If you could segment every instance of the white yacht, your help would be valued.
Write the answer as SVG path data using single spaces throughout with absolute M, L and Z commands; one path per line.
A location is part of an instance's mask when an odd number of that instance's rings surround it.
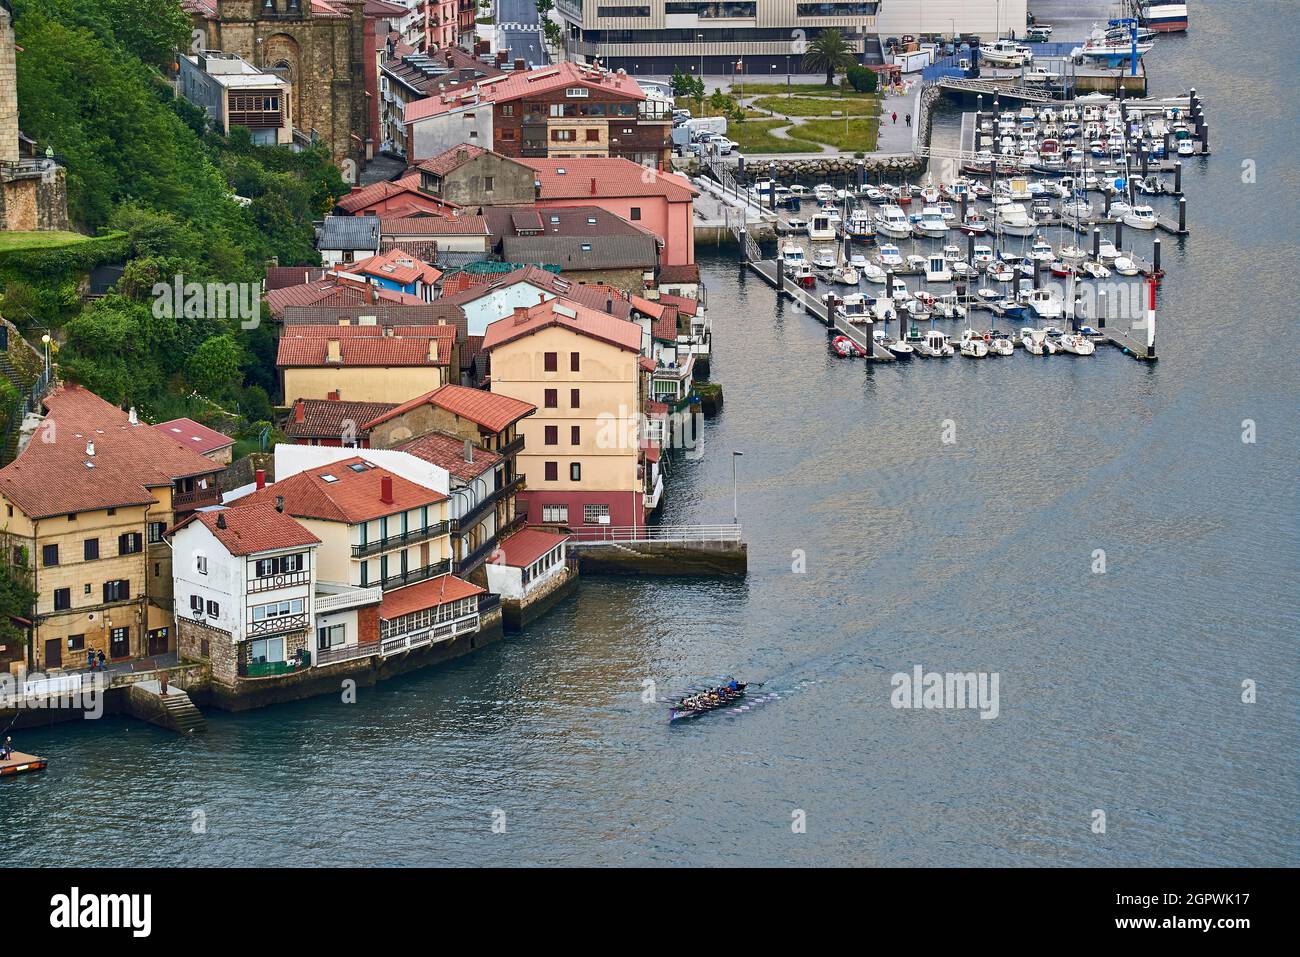
M 806 254 L 804 248 L 792 240 L 787 239 L 781 244 L 780 251 L 780 257 L 783 264 L 787 267 L 792 267 L 806 262 Z
M 994 261 L 994 252 L 992 246 L 981 244 L 975 244 L 973 247 L 973 265 L 978 268 L 982 268 L 986 267 Z
M 1053 355 L 1057 350 L 1056 345 L 1049 339 L 1045 331 L 1026 327 L 1020 330 L 1020 340 L 1023 347 L 1027 351 L 1034 355 Z
M 812 262 L 813 266 L 822 269 L 833 269 L 837 264 L 837 255 L 835 250 L 828 248 L 822 248 L 815 252 Z
M 932 309 L 935 314 L 947 319 L 956 319 L 965 318 L 966 310 L 955 291 L 935 297 Z
M 813 189 L 813 195 L 816 200 L 823 203 L 834 200 L 835 196 L 835 189 L 828 184 L 817 184 Z
M 1146 230 L 1156 229 L 1157 219 L 1153 207 L 1146 205 L 1134 205 L 1122 218 L 1122 222 L 1132 228 Z
M 972 328 L 967 328 L 962 334 L 959 343 L 959 351 L 962 356 L 970 358 L 985 358 L 989 353 L 989 346 L 984 337 L 975 333 Z
M 1080 334 L 1067 334 L 1060 337 L 1059 342 L 1060 348 L 1066 352 L 1081 356 L 1092 355 L 1095 351 L 1095 345 L 1091 340 Z
M 993 66 L 1002 67 L 1018 68 L 1031 62 L 1033 58 L 1032 52 L 1018 41 L 1010 39 L 998 39 L 994 44 L 981 47 L 979 51 L 981 59 Z
M 939 331 L 931 329 L 925 333 L 917 347 L 918 354 L 928 358 L 943 357 L 950 357 L 954 355 L 955 351 L 949 340 L 947 335 Z
M 945 236 L 949 227 L 937 206 L 930 205 L 924 207 L 918 219 L 913 223 L 913 229 L 919 234 L 924 236 L 939 237 Z
M 877 255 L 877 261 L 879 265 L 885 269 L 892 269 L 901 268 L 904 264 L 904 259 L 897 245 L 891 243 L 887 243 L 880 246 Z
M 1030 291 L 1025 297 L 1025 304 L 1043 321 L 1058 320 L 1063 316 L 1064 306 L 1063 300 L 1053 290 L 1046 288 L 1038 288 Z
M 1038 222 L 1025 210 L 1024 206 L 1018 203 L 1010 203 L 994 208 L 993 219 L 995 231 L 1000 235 L 1019 236 L 1027 237 L 1034 235 Z
M 885 206 L 876 215 L 876 231 L 890 238 L 908 238 L 911 234 L 911 224 L 902 209 L 896 205 L 890 204 Z
M 854 209 L 850 214 L 847 222 L 843 228 L 846 235 L 852 240 L 865 241 L 874 237 L 875 231 L 870 211 L 863 207 Z
M 856 287 L 859 281 L 858 271 L 841 258 L 831 271 L 829 277 L 829 282 L 836 284 L 847 285 Z
M 1012 340 L 1009 336 L 995 332 L 990 337 L 988 341 L 989 351 L 990 355 L 1005 356 L 1011 356 L 1014 352 L 1014 344 Z
M 1050 243 L 1043 239 L 1040 234 L 1032 244 L 1026 258 L 1032 261 L 1036 260 L 1046 263 L 1054 261 L 1056 257 L 1054 249 Z
M 815 241 L 830 241 L 836 238 L 835 228 L 829 216 L 820 211 L 814 214 L 808 225 L 808 236 Z
M 925 269 L 925 278 L 927 282 L 948 282 L 952 281 L 951 263 L 941 254 L 928 256 Z
M 884 284 L 887 280 L 887 272 L 879 266 L 868 261 L 859 266 L 855 264 L 859 271 L 862 279 L 874 284 Z

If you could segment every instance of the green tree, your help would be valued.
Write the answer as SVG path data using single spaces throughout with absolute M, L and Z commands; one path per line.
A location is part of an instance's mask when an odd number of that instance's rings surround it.
M 242 351 L 232 335 L 222 335 L 205 340 L 186 363 L 186 373 L 192 385 L 202 394 L 214 399 L 222 399 L 233 395 L 239 386 L 241 377 Z
M 190 42 L 191 26 L 190 17 L 176 0 L 97 0 L 106 10 L 111 19 L 115 36 L 124 48 L 147 64 L 157 68 L 166 68 L 172 63 L 177 50 L 187 50 Z
M 817 72 L 826 72 L 826 86 L 833 85 L 835 74 L 858 62 L 849 43 L 837 29 L 826 29 L 809 43 L 802 62 L 805 68 Z
M 38 596 L 30 586 L 30 572 L 20 564 L 11 564 L 15 555 L 10 547 L 5 549 L 8 553 L 0 563 L 0 641 L 20 645 L 26 645 L 27 631 L 14 623 L 13 618 L 28 618 L 31 614 Z M 26 546 L 18 546 L 21 550 L 26 562 Z
M 693 87 L 689 77 L 676 68 L 671 76 L 670 85 L 671 91 L 674 97 L 687 97 L 690 93 Z
M 870 93 L 875 92 L 878 86 L 878 75 L 875 71 L 861 65 L 855 64 L 847 69 L 845 74 L 847 82 L 856 91 L 862 93 Z

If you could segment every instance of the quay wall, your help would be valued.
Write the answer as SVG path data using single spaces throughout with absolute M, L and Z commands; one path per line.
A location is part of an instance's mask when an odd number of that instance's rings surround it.
M 578 558 L 582 574 L 629 575 L 743 577 L 747 574 L 747 543 L 731 541 L 673 542 L 635 542 L 595 544 L 571 541 L 568 547 Z
M 501 610 L 504 629 L 509 632 L 518 632 L 532 622 L 543 616 L 561 601 L 576 591 L 579 583 L 579 573 L 577 567 L 569 567 L 546 583 L 539 591 L 522 600 L 502 599 Z

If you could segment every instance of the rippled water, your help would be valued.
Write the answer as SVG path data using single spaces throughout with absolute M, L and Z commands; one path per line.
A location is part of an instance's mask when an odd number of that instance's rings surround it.
M 322 699 L 234 716 L 213 712 L 208 735 L 190 742 L 126 719 L 22 733 L 19 746 L 51 756 L 51 769 L 0 786 L 6 861 L 29 864 L 652 864 L 701 863 L 1003 865 L 1298 864 L 1297 733 L 1296 305 L 1293 9 L 1285 4 L 1197 5 L 1193 35 L 1163 40 L 1148 59 L 1165 94 L 1194 83 L 1207 100 L 1216 155 L 1188 164 L 1190 238 L 1165 241 L 1160 364 L 1149 368 L 1105 347 L 1090 359 L 960 361 L 873 367 L 829 358 L 823 330 L 724 259 L 704 257 L 727 409 L 707 427 L 705 458 L 677 464 L 665 521 L 721 522 L 731 515 L 731 449 L 740 449 L 740 507 L 751 549 L 747 581 L 585 580 L 578 595 L 535 626 L 468 659 L 362 691 L 354 706 Z M 890 708 L 890 675 L 913 667 L 999 672 L 1001 716 Z M 643 678 L 671 688 L 720 671 L 766 680 L 771 699 L 747 712 L 668 728 L 663 708 L 640 703 Z M 1242 680 L 1258 682 L 1258 704 L 1240 703 Z M 1090 573 L 1093 549 L 1106 549 L 1108 573 Z M 1092 810 L 1107 812 L 1107 834 L 1090 833 Z M 1258 443 L 1241 443 L 1242 420 L 1257 422 Z M 940 443 L 942 420 L 956 422 L 956 445 Z M 1245 159 L 1257 161 L 1257 183 L 1240 181 Z M 806 812 L 807 833 L 792 833 L 794 811 Z M 190 832 L 195 810 L 206 815 L 206 834 Z M 505 833 L 492 832 L 493 809 L 505 811 Z M 807 571 L 791 572 L 799 549 Z

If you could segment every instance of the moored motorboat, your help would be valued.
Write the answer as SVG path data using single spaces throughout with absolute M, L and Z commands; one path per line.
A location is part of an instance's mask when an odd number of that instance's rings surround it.
M 959 352 L 963 357 L 972 358 L 985 358 L 989 353 L 989 345 L 986 337 L 976 333 L 970 327 L 962 332 L 959 344 Z
M 1082 356 L 1092 355 L 1095 351 L 1095 345 L 1093 341 L 1080 334 L 1073 333 L 1060 336 L 1058 342 L 1061 349 L 1069 353 Z

